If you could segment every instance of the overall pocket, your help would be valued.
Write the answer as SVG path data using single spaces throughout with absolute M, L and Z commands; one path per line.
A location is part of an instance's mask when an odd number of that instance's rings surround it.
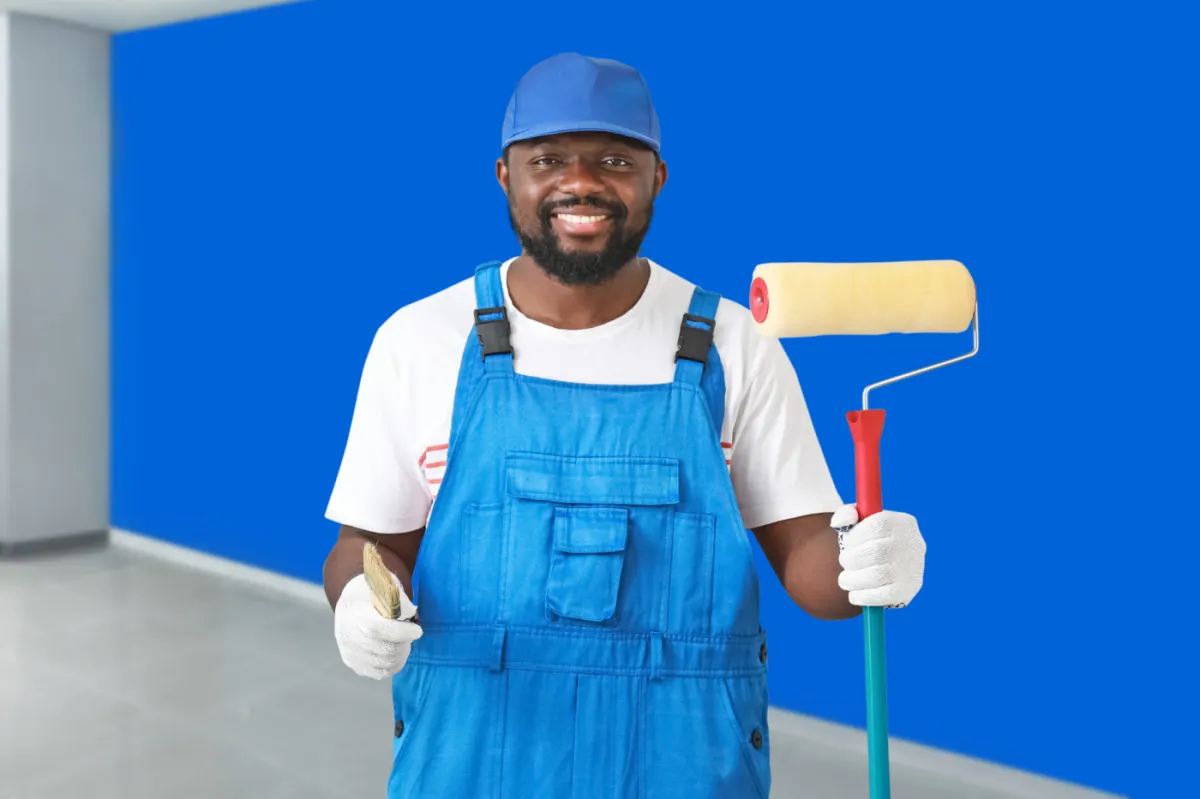
M 421 729 L 420 722 L 435 674 L 434 668 L 415 663 L 408 665 L 392 678 L 393 718 L 394 723 L 393 738 L 393 780 L 401 765 L 402 757 L 413 739 Z
M 637 608 L 622 607 L 622 586 L 639 579 L 638 575 L 660 562 L 662 548 L 669 537 L 662 531 L 679 499 L 679 465 L 676 459 L 644 457 L 572 456 L 533 453 L 508 453 L 506 465 L 506 493 L 510 502 L 506 606 L 512 617 L 532 624 L 535 618 L 557 622 L 610 626 L 621 624 L 624 610 L 637 614 Z M 542 575 L 545 582 L 528 580 L 532 574 Z M 529 587 L 543 588 L 535 597 Z M 639 617 L 624 620 L 640 623 Z
M 465 623 L 490 623 L 495 619 L 499 597 L 504 525 L 504 505 L 498 504 L 469 504 L 463 507 L 460 530 L 458 578 L 453 586 L 447 586 L 445 590 L 457 592 L 458 597 L 458 619 Z
M 724 706 L 737 747 L 742 753 L 747 769 L 754 781 L 759 796 L 765 799 L 769 796 L 771 786 L 770 737 L 768 724 L 766 682 L 765 676 L 724 678 L 722 696 Z
M 669 578 L 667 631 L 672 634 L 697 635 L 710 635 L 712 631 L 712 606 L 714 598 L 714 575 L 716 528 L 717 518 L 712 515 L 674 513 Z
M 674 677 L 646 683 L 641 704 L 641 780 L 642 799 L 768 799 L 771 782 L 765 708 L 753 680 L 719 677 Z M 765 718 L 762 724 L 758 721 L 760 710 Z
M 422 663 L 409 663 L 393 680 L 395 723 L 392 766 L 387 795 L 393 797 L 486 797 L 493 790 L 500 763 L 495 746 L 497 730 L 504 729 L 503 707 L 508 675 L 475 668 L 462 668 Z
M 554 615 L 596 623 L 608 621 L 615 613 L 622 571 L 624 565 L 629 519 L 628 509 L 616 507 L 557 506 L 554 513 L 553 532 L 553 548 L 546 589 L 546 607 Z

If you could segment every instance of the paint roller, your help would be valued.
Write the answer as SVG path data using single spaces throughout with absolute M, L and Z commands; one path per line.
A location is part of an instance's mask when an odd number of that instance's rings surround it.
M 765 263 L 755 268 L 750 293 L 750 308 L 760 334 L 774 338 L 905 333 L 960 333 L 973 328 L 973 348 L 969 353 L 874 383 L 863 390 L 861 411 L 851 411 L 847 415 L 856 454 L 856 506 L 860 520 L 883 510 L 879 449 L 886 412 L 868 409 L 871 390 L 973 357 L 979 350 L 978 310 L 974 280 L 961 262 L 948 260 L 861 263 Z M 865 646 L 869 785 L 871 799 L 890 799 L 885 647 L 883 607 L 867 607 L 863 609 Z

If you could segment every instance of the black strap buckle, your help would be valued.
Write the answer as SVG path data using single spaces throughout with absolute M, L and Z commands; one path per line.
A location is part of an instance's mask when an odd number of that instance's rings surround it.
M 480 343 L 483 358 L 493 355 L 504 354 L 509 354 L 513 352 L 510 341 L 510 325 L 504 307 L 478 309 L 474 311 L 477 337 Z M 480 317 L 499 314 L 500 318 L 484 320 Z
M 686 359 L 706 365 L 709 351 L 713 341 L 715 320 L 689 314 L 685 314 L 681 328 L 675 360 Z M 687 324 L 693 322 L 704 324 L 707 328 L 700 328 Z

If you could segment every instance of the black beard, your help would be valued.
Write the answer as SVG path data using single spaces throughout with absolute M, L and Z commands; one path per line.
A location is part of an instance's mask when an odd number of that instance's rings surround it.
M 524 250 L 545 273 L 566 285 L 597 285 L 606 282 L 637 256 L 648 232 L 653 212 L 652 204 L 646 211 L 646 222 L 641 229 L 627 232 L 624 225 L 629 214 L 623 205 L 596 200 L 565 199 L 552 203 L 544 203 L 539 209 L 539 236 L 532 236 L 517 223 L 513 207 L 509 202 L 509 221 Z M 557 208 L 581 206 L 599 208 L 612 214 L 613 227 L 605 246 L 599 253 L 568 253 L 561 248 L 551 223 L 552 212 Z

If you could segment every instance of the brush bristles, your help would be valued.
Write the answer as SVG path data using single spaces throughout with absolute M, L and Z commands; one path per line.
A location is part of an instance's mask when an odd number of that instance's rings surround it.
M 364 575 L 371 592 L 375 609 L 386 618 L 393 619 L 398 618 L 401 604 L 399 589 L 393 576 L 384 563 L 375 545 L 368 541 L 364 547 L 363 555 Z

